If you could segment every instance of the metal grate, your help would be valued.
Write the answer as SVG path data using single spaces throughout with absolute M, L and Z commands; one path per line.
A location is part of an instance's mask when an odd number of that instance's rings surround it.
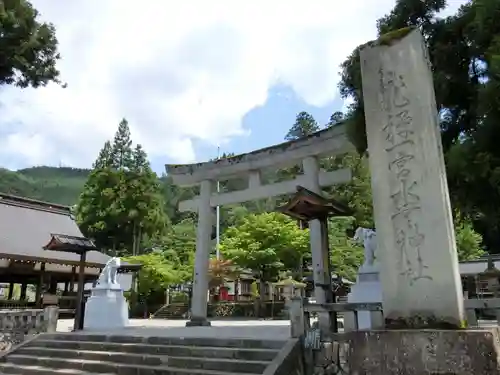
M 322 337 L 319 329 L 314 328 L 306 332 L 303 340 L 304 348 L 306 352 L 306 357 L 309 357 L 309 362 L 313 368 L 309 373 L 316 375 L 349 375 L 350 373 L 347 358 L 348 358 L 349 344 L 330 340 Z

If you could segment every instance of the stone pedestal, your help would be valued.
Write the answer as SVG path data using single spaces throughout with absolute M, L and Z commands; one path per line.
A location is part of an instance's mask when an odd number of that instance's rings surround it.
M 85 306 L 84 325 L 84 330 L 102 330 L 119 329 L 128 326 L 129 320 L 129 310 L 127 301 L 123 295 L 123 291 L 120 285 L 110 285 L 108 286 L 98 286 L 92 289 L 91 294 L 87 301 Z
M 411 375 L 470 375 L 474 374 L 491 375 L 500 373 L 499 360 L 500 356 L 499 335 L 498 329 L 485 330 L 398 330 L 350 332 L 347 342 L 349 371 L 353 374 L 386 375 L 398 375 L 402 374 Z
M 371 266 L 363 266 L 359 268 L 356 284 L 351 287 L 351 291 L 348 296 L 348 303 L 365 303 L 382 302 L 382 289 L 379 277 L 378 265 L 373 265 Z M 358 314 L 358 329 L 363 330 L 372 328 L 372 325 L 370 317 L 370 312 L 366 311 L 360 311 Z M 348 325 L 348 322 L 344 322 L 345 325 Z

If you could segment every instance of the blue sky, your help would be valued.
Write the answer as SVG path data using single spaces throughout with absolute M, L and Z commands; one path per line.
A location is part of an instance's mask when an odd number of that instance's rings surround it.
M 396 0 L 356 0 L 348 2 L 334 2 L 330 0 L 314 0 L 306 3 L 281 0 L 242 2 L 231 0 L 168 2 L 164 0 L 144 0 L 138 9 L 134 0 L 76 0 L 61 2 L 50 0 L 31 0 L 44 20 L 55 24 L 62 59 L 58 63 L 62 80 L 68 84 L 67 88 L 51 85 L 37 90 L 3 87 L 0 91 L 0 167 L 15 169 L 37 165 L 90 167 L 103 143 L 112 138 L 121 119 L 128 118 L 134 142 L 141 143 L 149 155 L 155 170 L 161 173 L 165 163 L 186 163 L 203 161 L 216 156 L 218 143 L 225 152 L 242 153 L 281 142 L 299 111 L 308 111 L 321 123 L 325 123 L 333 112 L 344 107 L 338 92 L 339 66 L 356 46 L 376 37 L 376 20 L 391 10 Z M 465 0 L 449 0 L 449 12 L 453 12 Z
M 268 98 L 264 105 L 255 108 L 250 111 L 243 117 L 242 121 L 244 129 L 251 129 L 250 134 L 232 138 L 220 148 L 221 152 L 227 152 L 243 153 L 275 144 L 284 142 L 284 137 L 294 122 L 298 112 L 302 111 L 306 111 L 313 115 L 319 124 L 322 125 L 327 123 L 331 114 L 338 110 L 342 110 L 343 102 L 340 98 L 334 100 L 320 107 L 310 105 L 296 95 L 292 88 L 282 85 L 276 85 L 269 90 Z M 202 142 L 195 142 L 194 144 L 199 160 L 207 160 L 213 158 L 217 155 L 217 145 L 209 144 Z M 161 171 L 165 162 L 165 158 L 152 158 L 152 164 L 155 170 Z

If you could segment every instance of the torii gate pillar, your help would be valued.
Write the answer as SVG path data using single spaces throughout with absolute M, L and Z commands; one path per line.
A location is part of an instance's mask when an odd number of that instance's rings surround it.
M 191 320 L 186 323 L 186 326 L 210 326 L 210 322 L 207 319 L 208 272 L 211 242 L 211 235 L 213 223 L 213 209 L 210 205 L 210 200 L 212 192 L 212 181 L 208 180 L 203 180 L 200 185 L 200 192 L 198 210 L 198 219 L 196 245 L 195 264 L 195 268 L 193 278 L 191 308 Z

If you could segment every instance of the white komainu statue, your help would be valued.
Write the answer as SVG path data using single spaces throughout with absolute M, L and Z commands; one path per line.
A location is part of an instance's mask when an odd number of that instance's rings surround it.
M 114 258 L 109 259 L 106 264 L 104 268 L 100 274 L 97 281 L 97 285 L 106 286 L 114 285 L 118 284 L 117 281 L 117 273 L 119 268 L 121 264 L 120 258 L 116 257 L 112 257 Z
M 376 232 L 372 229 L 360 227 L 356 229 L 353 239 L 355 241 L 363 244 L 364 248 L 364 260 L 363 267 L 370 266 L 374 265 L 376 246 L 377 248 Z

